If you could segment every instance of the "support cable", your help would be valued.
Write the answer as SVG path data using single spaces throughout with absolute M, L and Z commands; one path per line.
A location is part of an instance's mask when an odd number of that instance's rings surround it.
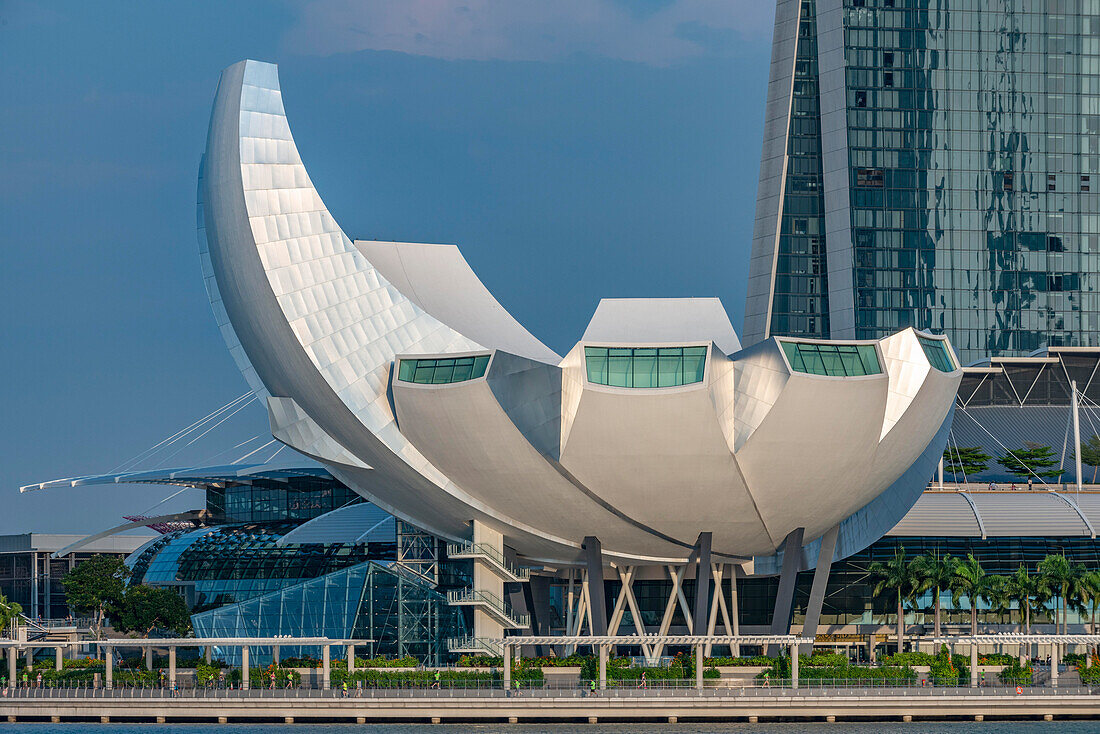
M 163 468 L 167 462 L 187 448 L 202 438 L 234 416 L 250 404 L 255 397 L 252 393 L 251 398 L 242 402 L 230 413 L 223 417 L 200 434 L 168 456 L 164 458 L 156 468 Z
M 165 448 L 224 412 L 254 393 L 250 391 L 241 395 L 184 428 L 115 467 L 109 473 L 117 473 L 123 471 L 127 471 L 141 461 L 148 458 L 159 450 Z
M 968 417 L 1003 449 L 1007 454 L 1017 461 L 1020 466 L 1022 466 L 1042 484 L 1046 484 L 1042 477 L 1036 474 L 1031 468 L 1026 466 L 1010 449 L 987 429 L 973 416 L 964 408 L 959 407 L 963 414 Z
M 235 461 L 230 463 L 235 465 L 240 463 L 249 457 L 269 446 L 276 442 L 276 439 L 272 439 L 272 440 L 256 449 L 251 451 L 239 458 Z

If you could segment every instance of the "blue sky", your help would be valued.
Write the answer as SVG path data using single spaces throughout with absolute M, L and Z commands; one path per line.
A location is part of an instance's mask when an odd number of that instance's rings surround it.
M 318 0 L 309 3 L 211 2 L 36 3 L 0 0 L 0 228 L 4 358 L 0 363 L 4 419 L 0 424 L 0 533 L 92 531 L 118 522 L 121 515 L 146 511 L 171 492 L 159 487 L 85 488 L 18 495 L 17 486 L 35 481 L 109 470 L 246 390 L 212 319 L 199 271 L 195 223 L 196 173 L 219 71 L 244 57 L 278 62 L 288 116 L 305 163 L 329 208 L 351 237 L 455 243 L 490 290 L 530 330 L 561 353 L 577 341 L 600 297 L 719 296 L 740 330 L 760 152 L 773 6 L 759 0 Z M 255 404 L 167 462 L 172 465 L 234 458 L 270 438 L 226 450 L 266 430 L 266 414 Z M 189 509 L 202 499 L 190 490 L 156 509 Z

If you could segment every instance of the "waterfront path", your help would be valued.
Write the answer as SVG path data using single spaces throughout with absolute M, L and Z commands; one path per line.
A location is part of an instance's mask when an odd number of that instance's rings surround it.
M 844 720 L 1049 719 L 1067 717 L 1100 719 L 1100 696 L 1085 688 L 1005 688 L 822 688 L 802 689 L 614 689 L 594 695 L 579 689 L 532 689 L 517 695 L 498 690 L 371 689 L 358 692 L 314 690 L 188 690 L 175 693 L 161 689 L 91 690 L 19 689 L 0 699 L 0 721 L 71 721 L 241 722 L 270 721 L 301 722 L 354 722 L 409 721 L 426 722 L 485 721 L 508 722 L 539 721 L 685 721 Z

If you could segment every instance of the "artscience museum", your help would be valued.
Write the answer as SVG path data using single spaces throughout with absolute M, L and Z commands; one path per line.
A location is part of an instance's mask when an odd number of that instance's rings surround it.
M 483 285 L 454 245 L 352 240 L 335 221 L 315 189 L 291 135 L 275 65 L 244 60 L 221 73 L 198 181 L 198 234 L 203 276 L 217 323 L 244 380 L 266 408 L 272 437 L 299 455 L 281 464 L 239 464 L 78 477 L 24 487 L 38 489 L 139 482 L 202 488 L 206 505 L 189 513 L 129 522 L 164 528 L 128 558 L 134 581 L 178 589 L 191 606 L 196 634 L 209 637 L 298 635 L 371 640 L 371 653 L 415 656 L 433 664 L 459 653 L 498 653 L 506 636 L 749 633 L 864 635 L 872 646 L 891 609 L 871 597 L 866 568 L 901 547 L 979 555 L 993 570 L 1031 562 L 1054 549 L 1081 559 L 1094 554 L 1100 500 L 1074 495 L 1055 483 L 1042 493 L 980 493 L 942 468 L 945 446 L 1035 438 L 1060 442 L 1071 394 L 1100 401 L 1100 350 L 1066 348 L 963 368 L 946 336 L 906 327 L 874 340 L 773 335 L 743 346 L 718 298 L 603 299 L 573 347 L 559 355 L 516 321 Z
M 497 639 L 513 624 L 503 603 L 505 585 L 518 568 L 549 576 L 576 569 L 592 598 L 601 597 L 605 563 L 625 567 L 696 566 L 710 577 L 713 564 L 737 564 L 744 573 L 781 573 L 789 587 L 795 573 L 861 551 L 897 524 L 921 494 L 943 451 L 961 372 L 946 338 L 907 329 L 879 340 L 837 341 L 773 338 L 743 349 L 718 299 L 604 299 L 575 347 L 559 356 L 518 323 L 489 293 L 454 246 L 352 240 L 337 224 L 309 179 L 286 118 L 275 65 L 246 60 L 225 70 L 218 86 L 199 183 L 200 244 L 207 287 L 225 341 L 253 391 L 266 399 L 273 436 L 321 464 L 340 482 L 397 517 L 449 542 L 475 562 L 469 601 L 474 608 L 474 638 Z

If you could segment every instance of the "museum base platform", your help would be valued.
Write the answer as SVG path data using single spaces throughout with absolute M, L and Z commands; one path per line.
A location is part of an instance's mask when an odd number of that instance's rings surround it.
M 193 722 L 230 723 L 273 722 L 297 723 L 462 722 L 607 722 L 702 722 L 831 721 L 1010 720 L 1100 719 L 1100 696 L 1083 689 L 1017 693 L 1010 689 L 910 689 L 897 692 L 886 690 L 854 692 L 832 689 L 801 691 L 759 691 L 744 695 L 705 695 L 635 692 L 625 695 L 537 695 L 505 696 L 503 691 L 427 695 L 423 692 L 365 697 L 249 695 L 275 692 L 239 692 L 223 697 L 157 697 L 126 695 L 82 696 L 34 696 L 0 699 L 0 722 Z

